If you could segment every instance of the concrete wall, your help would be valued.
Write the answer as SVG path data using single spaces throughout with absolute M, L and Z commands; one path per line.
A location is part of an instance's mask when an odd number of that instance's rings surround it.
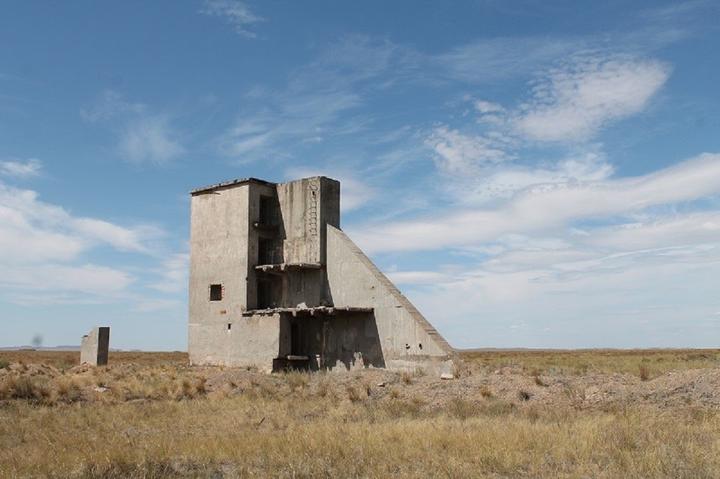
M 108 364 L 110 327 L 95 327 L 87 334 L 82 337 L 81 342 L 80 363 L 95 366 L 100 366 Z
M 248 214 L 249 184 L 240 185 L 191 195 L 190 281 L 189 286 L 189 337 L 188 346 L 191 364 L 209 363 L 206 359 L 216 354 L 218 335 L 227 326 L 228 318 L 238 318 L 247 307 L 248 297 L 248 241 L 250 224 Z M 211 284 L 221 284 L 223 288 L 223 297 L 221 301 L 210 301 L 209 289 Z
M 302 269 L 304 270 L 290 271 L 282 278 L 285 280 L 283 291 L 284 292 L 282 303 L 284 307 L 297 307 L 301 302 L 310 307 L 314 306 L 329 305 L 329 301 L 327 297 L 325 273 L 324 270 L 318 269 Z
M 454 352 L 445 340 L 394 285 L 390 282 L 355 244 L 339 229 L 327 226 L 327 276 L 335 307 L 349 306 L 374 308 L 374 314 L 380 343 L 385 364 L 388 368 L 407 369 L 412 368 L 417 364 L 439 370 L 449 369 Z
M 271 372 L 273 359 L 281 355 L 289 354 L 290 341 L 287 320 L 279 314 L 273 315 L 256 315 L 245 317 L 232 318 L 224 321 L 193 328 L 192 324 L 190 334 L 194 342 L 191 363 L 199 365 L 219 365 L 239 367 L 252 366 L 264 371 Z

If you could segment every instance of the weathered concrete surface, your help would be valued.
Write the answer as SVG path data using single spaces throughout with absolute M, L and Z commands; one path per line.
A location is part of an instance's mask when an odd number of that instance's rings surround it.
M 290 353 L 289 340 L 289 333 L 286 322 L 279 313 L 270 315 L 252 315 L 248 317 L 239 316 L 222 322 L 218 321 L 191 330 L 190 335 L 193 340 L 193 354 L 191 360 L 192 364 L 205 365 L 218 365 L 242 367 L 252 366 L 264 371 L 271 372 L 273 359 Z
M 231 187 L 192 195 L 191 208 L 189 310 L 189 347 L 190 361 L 194 364 L 209 364 L 207 357 L 215 358 L 220 345 L 217 344 L 218 332 L 223 333 L 222 328 L 227 326 L 228 319 L 240 316 L 247 303 L 247 294 L 249 223 L 247 213 L 248 208 L 249 184 L 245 183 Z M 222 286 L 222 301 L 210 301 L 210 287 L 214 283 Z
M 80 360 L 81 364 L 88 364 L 94 366 L 102 366 L 108 364 L 110 327 L 95 327 L 88 334 L 83 336 L 81 340 L 81 351 Z

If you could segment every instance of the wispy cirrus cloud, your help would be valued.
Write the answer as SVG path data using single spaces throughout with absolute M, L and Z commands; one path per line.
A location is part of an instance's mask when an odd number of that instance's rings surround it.
M 643 176 L 595 181 L 548 183 L 526 188 L 505 202 L 492 208 L 473 208 L 451 212 L 443 211 L 440 216 L 387 224 L 357 226 L 352 233 L 361 245 L 370 251 L 431 250 L 441 248 L 455 248 L 476 245 L 491 241 L 502 235 L 535 233 L 568 225 L 575 221 L 641 212 L 650 207 L 694 200 L 720 193 L 720 154 L 705 154 L 660 171 Z
M 116 133 L 118 137 L 116 148 L 117 155 L 130 162 L 158 165 L 166 164 L 183 155 L 187 151 L 173 125 L 169 114 L 155 113 L 144 103 L 127 101 L 119 92 L 111 90 L 105 90 L 93 104 L 80 110 L 80 116 L 89 123 L 103 123 L 110 126 Z
M 457 47 L 447 52 L 428 58 L 429 64 L 437 66 L 439 75 L 468 83 L 485 83 L 531 75 L 541 68 L 557 59 L 586 47 L 592 40 L 587 37 L 550 38 L 516 37 L 504 37 L 477 40 Z
M 170 126 L 168 118 L 160 116 L 143 117 L 130 121 L 123 127 L 118 147 L 119 153 L 129 161 L 137 163 L 150 163 L 158 165 L 164 164 L 182 155 L 186 150 Z
M 219 152 L 242 163 L 273 158 L 287 160 L 312 145 L 325 145 L 337 138 L 347 139 L 366 130 L 373 119 L 359 110 L 372 93 L 389 88 L 400 78 L 412 70 L 414 64 L 408 51 L 388 41 L 377 41 L 364 36 L 351 35 L 340 40 L 336 44 L 320 53 L 315 60 L 294 71 L 284 87 L 275 90 L 257 89 L 247 96 L 247 103 L 239 113 L 236 121 L 214 140 Z
M 238 0 L 205 0 L 203 7 L 200 11 L 202 14 L 221 18 L 232 27 L 234 31 L 242 36 L 249 38 L 256 38 L 257 34 L 249 28 L 259 22 L 265 20 L 251 11 L 246 2 Z
M 433 151 L 437 168 L 449 181 L 462 186 L 462 195 L 454 195 L 464 204 L 476 203 L 481 204 L 497 198 L 508 198 L 528 187 L 584 181 L 603 180 L 615 170 L 602 152 L 602 144 L 595 140 L 605 127 L 643 111 L 667 80 L 670 70 L 668 65 L 654 60 L 622 55 L 610 55 L 602 53 L 585 53 L 536 73 L 536 79 L 531 82 L 530 96 L 512 106 L 504 106 L 486 99 L 466 98 L 473 105 L 473 112 L 462 127 L 437 126 L 426 136 L 425 145 Z M 559 144 L 571 150 L 565 158 L 531 162 L 527 160 L 529 150 Z M 449 185 L 447 191 L 458 191 L 456 187 Z
M 549 231 L 550 236 L 514 234 L 499 236 L 465 257 L 464 270 L 439 275 L 431 271 L 411 271 L 406 275 L 394 273 L 424 312 L 444 326 L 463 346 L 464 338 L 475 326 L 458 319 L 469 317 L 481 318 L 484 341 L 502 346 L 602 347 L 608 344 L 625 347 L 691 346 L 708 347 L 720 331 L 720 323 L 712 316 L 717 303 L 711 300 L 720 292 L 717 283 L 707 279 L 720 274 L 720 219 L 717 211 L 683 213 L 644 214 L 627 223 L 581 229 L 560 228 Z M 607 328 L 623 330 L 620 341 Z M 448 304 L 454 304 L 452 317 L 446 314 Z
M 511 138 L 498 132 L 492 132 L 480 135 L 467 135 L 443 125 L 434 129 L 425 142 L 437 155 L 436 160 L 439 167 L 443 172 L 454 175 L 478 174 L 483 168 L 507 161 L 515 157 L 508 148 L 512 142 Z
M 518 132 L 532 140 L 547 141 L 581 141 L 592 137 L 609 122 L 627 117 L 643 110 L 669 77 L 670 69 L 668 65 L 658 61 L 626 58 L 607 58 L 591 56 L 555 69 L 534 85 L 532 99 L 521 107 L 512 121 Z
M 94 103 L 86 107 L 80 109 L 80 114 L 83 120 L 90 122 L 95 122 L 111 120 L 125 114 L 142 114 L 146 112 L 148 108 L 144 103 L 127 101 L 119 92 L 109 89 L 102 92 Z
M 161 268 L 157 270 L 160 280 L 150 285 L 150 287 L 156 290 L 167 293 L 177 293 L 185 291 L 188 287 L 189 253 L 176 253 L 169 256 L 161 263 Z
M 27 178 L 37 176 L 39 175 L 42 169 L 42 163 L 37 159 L 31 158 L 27 160 L 10 159 L 0 161 L 0 176 L 19 178 Z

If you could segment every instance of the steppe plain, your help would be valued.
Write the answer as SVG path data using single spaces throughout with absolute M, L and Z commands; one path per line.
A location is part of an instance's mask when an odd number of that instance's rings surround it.
M 402 373 L 378 370 L 337 373 L 288 372 L 271 375 L 248 369 L 188 366 L 186 353 L 147 353 L 111 352 L 109 366 L 96 368 L 80 365 L 78 352 L 0 351 L 0 477 L 114 478 L 217 477 L 351 477 L 366 478 L 403 477 L 716 478 L 720 477 L 720 350 L 690 350 L 464 351 L 452 381 L 433 377 L 421 370 Z

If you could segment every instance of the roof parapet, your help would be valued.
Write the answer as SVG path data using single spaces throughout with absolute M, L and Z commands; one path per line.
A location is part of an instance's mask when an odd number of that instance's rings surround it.
M 194 189 L 189 192 L 192 196 L 199 194 L 206 193 L 220 189 L 227 188 L 244 184 L 252 183 L 256 183 L 269 186 L 275 186 L 278 184 L 272 182 L 252 177 L 246 178 L 241 178 L 230 180 L 223 182 L 215 184 Z
M 289 181 L 282 183 L 276 183 L 252 177 L 234 179 L 223 182 L 194 189 L 189 192 L 193 196 L 198 194 L 207 193 L 220 189 L 227 188 L 249 183 L 255 183 L 268 186 L 276 186 L 279 184 L 291 183 L 297 181 L 314 178 L 325 178 L 334 181 L 339 181 L 323 175 L 317 175 L 315 176 L 307 177 Z

